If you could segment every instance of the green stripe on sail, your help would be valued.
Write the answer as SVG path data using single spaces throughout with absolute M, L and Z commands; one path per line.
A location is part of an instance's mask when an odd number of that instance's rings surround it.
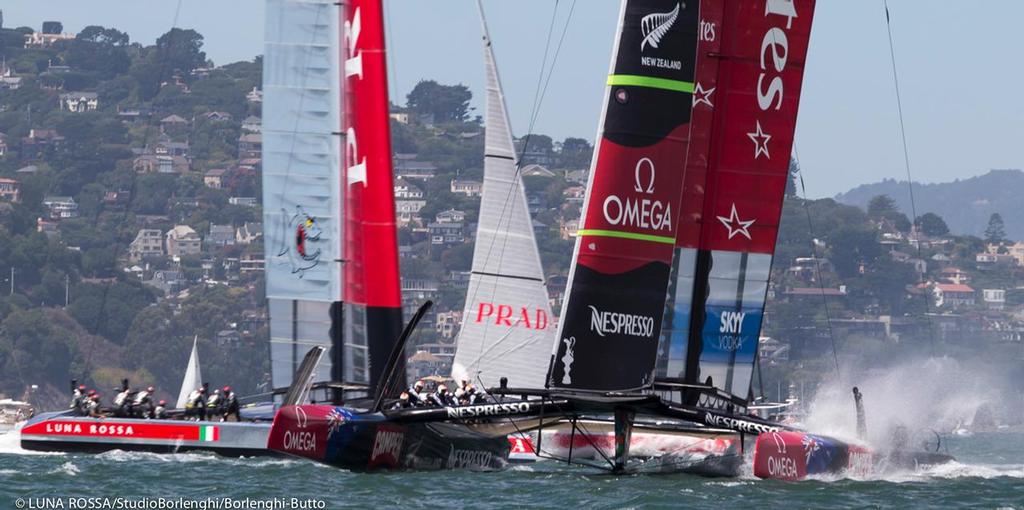
M 671 237 L 635 233 L 618 231 L 595 229 L 582 229 L 577 231 L 577 236 L 585 236 L 608 237 L 646 241 L 666 244 L 675 244 L 675 239 Z
M 608 77 L 607 84 L 611 86 L 619 85 L 622 86 L 636 86 L 661 89 L 689 93 L 693 93 L 695 85 L 691 82 L 637 75 L 625 75 L 613 74 Z

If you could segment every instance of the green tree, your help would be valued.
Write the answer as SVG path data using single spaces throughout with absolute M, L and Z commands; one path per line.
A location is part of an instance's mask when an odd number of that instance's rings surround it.
M 158 38 L 156 42 L 156 61 L 163 65 L 165 71 L 160 74 L 161 79 L 168 79 L 177 71 L 186 75 L 196 68 L 206 64 L 206 54 L 201 49 L 203 45 L 203 36 L 193 29 L 187 29 L 174 28 Z
M 876 221 L 887 220 L 893 224 L 899 231 L 910 231 L 911 223 L 909 219 L 906 215 L 899 211 L 899 207 L 893 199 L 887 195 L 877 195 L 870 200 L 867 209 L 868 217 Z
M 434 122 L 443 122 L 454 121 L 461 122 L 467 120 L 472 92 L 464 85 L 442 85 L 433 80 L 421 80 L 407 96 L 407 107 L 414 112 L 419 114 L 434 115 Z
M 915 223 L 922 232 L 927 235 L 937 237 L 945 236 L 949 233 L 949 229 L 947 225 L 941 217 L 934 213 L 929 212 L 918 217 Z
M 990 217 L 989 221 L 984 233 L 984 237 L 987 242 L 993 244 L 997 244 L 1006 241 L 1005 225 L 1000 213 L 993 213 Z

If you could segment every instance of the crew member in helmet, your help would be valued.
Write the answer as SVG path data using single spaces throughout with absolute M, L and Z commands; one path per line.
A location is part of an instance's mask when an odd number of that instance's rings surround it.
M 115 397 L 113 402 L 114 406 L 114 415 L 118 417 L 130 417 L 131 406 L 133 399 L 133 392 L 130 387 L 125 384 L 120 391 Z
M 85 399 L 85 413 L 87 416 L 101 418 L 105 416 L 101 413 L 100 403 L 100 395 L 94 391 L 91 391 L 87 399 Z
M 423 380 L 417 380 L 412 387 L 405 391 L 409 394 L 409 398 L 411 405 L 416 407 L 423 406 L 428 404 L 428 396 L 423 393 L 424 392 L 425 384 Z
M 151 416 L 155 419 L 166 419 L 166 404 L 167 404 L 166 400 L 160 400 L 155 408 L 154 408 Z
M 86 396 L 86 385 L 79 385 L 73 389 L 73 397 L 68 409 L 73 409 L 77 410 L 81 409 L 83 400 Z
M 229 421 L 230 417 L 234 415 L 234 421 L 241 421 L 240 414 L 240 405 L 238 401 L 237 396 L 230 386 L 226 386 L 223 388 L 222 399 L 222 421 Z
M 223 403 L 221 391 L 220 389 L 215 389 L 208 399 L 206 409 L 207 407 L 207 416 L 212 420 L 220 419 L 222 416 L 222 407 Z
M 206 416 L 206 407 L 205 388 L 201 387 L 190 393 L 186 401 L 185 410 L 186 417 L 198 420 L 205 420 Z
M 451 393 L 448 392 L 447 388 L 444 384 L 440 384 L 435 392 L 429 396 L 432 404 L 440 407 L 451 406 L 455 406 L 457 405 Z
M 412 408 L 413 405 L 410 399 L 410 395 L 408 391 L 403 391 L 400 395 L 398 401 L 392 405 L 392 409 L 403 409 Z
M 132 403 L 132 416 L 147 418 L 151 416 L 153 411 L 153 405 L 152 396 L 154 391 L 154 387 L 150 386 L 143 390 L 137 392 Z

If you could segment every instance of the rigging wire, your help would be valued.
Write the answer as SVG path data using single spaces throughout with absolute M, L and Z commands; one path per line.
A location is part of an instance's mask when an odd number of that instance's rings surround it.
M 544 77 L 547 58 L 550 50 L 551 38 L 558 12 L 559 1 L 556 0 L 549 26 L 549 33 L 546 39 L 544 53 L 535 91 L 534 100 L 528 131 L 523 140 L 521 156 L 516 158 L 516 167 L 512 179 L 512 183 L 507 192 L 503 202 L 496 233 L 491 239 L 484 256 L 484 265 L 490 261 L 493 254 L 501 257 L 505 253 L 509 240 L 508 230 L 512 221 L 512 215 L 507 213 L 510 207 L 515 207 L 513 196 L 516 195 L 522 183 L 521 174 L 523 163 L 523 157 L 527 152 L 536 122 L 543 103 L 547 88 L 556 65 L 575 7 L 576 1 L 571 4 L 560 38 L 550 65 L 547 69 L 547 77 L 542 87 L 541 82 Z M 499 235 L 498 231 L 504 232 L 499 250 L 495 253 L 495 244 Z M 476 293 L 480 290 L 478 285 L 474 290 L 474 294 L 467 296 L 466 303 L 472 303 L 476 298 Z M 528 233 L 535 246 L 536 242 L 531 224 Z M 493 42 L 487 33 L 489 51 L 493 52 Z M 482 18 L 483 14 L 482 3 L 478 2 Z M 502 90 L 501 101 L 504 106 L 504 94 Z M 543 278 L 543 264 L 541 260 L 541 272 Z M 492 286 L 492 298 L 496 289 Z M 502 273 L 500 264 L 497 272 Z M 505 225 L 501 229 L 503 220 Z M 498 86 L 500 87 L 500 74 Z M 476 360 L 479 364 L 480 357 Z M 498 64 L 494 63 L 495 69 Z
M 894 86 L 897 104 L 897 108 L 907 181 L 908 192 L 910 201 L 912 218 L 911 231 L 917 234 L 916 250 L 918 259 L 922 260 L 921 234 L 918 228 L 918 219 L 913 187 L 913 182 L 910 163 L 900 91 L 890 16 L 887 0 L 883 0 L 886 18 L 886 22 Z M 927 286 L 923 286 L 922 291 L 922 297 L 924 301 L 925 318 L 930 330 L 934 333 L 934 326 L 929 316 L 929 310 L 930 306 Z M 933 353 L 935 352 L 935 343 L 934 334 L 928 334 L 929 339 Z M 918 285 L 924 283 L 924 273 L 918 273 Z
M 830 309 L 827 297 L 825 293 L 824 285 L 821 268 L 821 263 L 818 253 L 812 218 L 809 207 L 809 202 L 807 195 L 803 174 L 798 153 L 796 149 L 796 144 L 794 143 L 793 149 L 802 196 L 802 204 L 806 216 L 809 233 L 811 237 L 811 243 L 812 255 L 815 261 L 815 273 L 818 284 L 823 306 L 833 357 L 837 378 L 841 384 L 842 376 L 838 356 Z

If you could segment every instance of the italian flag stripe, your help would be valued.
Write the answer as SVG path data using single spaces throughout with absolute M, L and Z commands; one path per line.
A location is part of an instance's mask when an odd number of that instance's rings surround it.
M 200 441 L 219 441 L 219 431 L 218 427 L 214 426 L 200 426 Z

